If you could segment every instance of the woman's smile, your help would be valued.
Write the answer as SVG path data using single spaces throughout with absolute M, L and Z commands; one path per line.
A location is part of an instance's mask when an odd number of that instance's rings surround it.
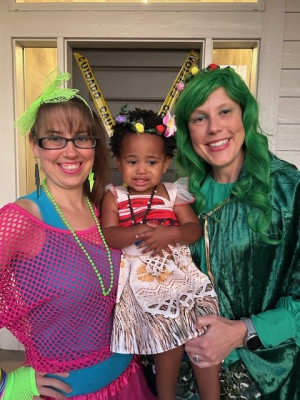
M 82 164 L 83 163 L 77 162 L 79 163 L 59 163 L 58 166 L 63 170 L 69 172 L 77 172 L 79 171 Z
M 208 147 L 212 148 L 214 151 L 214 149 L 217 150 L 221 150 L 225 148 L 226 148 L 229 143 L 230 139 L 225 139 L 221 140 L 214 142 L 208 144 Z

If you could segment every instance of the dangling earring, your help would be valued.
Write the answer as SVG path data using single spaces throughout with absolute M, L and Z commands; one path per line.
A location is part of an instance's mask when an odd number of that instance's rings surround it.
M 92 192 L 94 185 L 95 182 L 94 177 L 94 173 L 92 169 L 89 173 L 88 177 L 90 192 Z
M 39 199 L 40 191 L 40 180 L 39 167 L 37 159 L 35 162 L 35 181 L 37 196 Z

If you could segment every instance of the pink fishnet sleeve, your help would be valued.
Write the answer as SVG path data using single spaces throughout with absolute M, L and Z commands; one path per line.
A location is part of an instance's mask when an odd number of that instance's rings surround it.
M 18 296 L 18 292 L 15 274 L 12 269 L 12 265 L 17 258 L 21 256 L 24 260 L 27 258 L 31 258 L 37 253 L 43 242 L 44 233 L 29 220 L 27 216 L 23 213 L 13 204 L 9 204 L 0 209 L 0 328 L 7 326 L 25 313 L 28 306 L 22 302 L 21 298 Z

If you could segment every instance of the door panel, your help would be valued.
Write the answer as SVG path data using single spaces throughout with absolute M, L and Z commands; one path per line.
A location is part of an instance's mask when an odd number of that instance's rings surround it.
M 170 50 L 164 49 L 73 49 L 73 52 L 81 54 L 87 58 L 103 95 L 106 101 L 112 115 L 116 116 L 122 105 L 127 104 L 129 110 L 136 107 L 150 109 L 158 112 L 165 99 L 167 94 L 189 53 L 189 49 L 174 49 Z M 89 100 L 91 107 L 96 110 L 75 57 L 73 59 L 73 86 L 79 89 L 81 94 L 84 98 Z M 113 160 L 112 180 L 114 184 L 122 184 L 122 179 L 116 167 L 115 161 Z M 163 178 L 166 181 L 174 181 L 176 177 L 172 164 Z

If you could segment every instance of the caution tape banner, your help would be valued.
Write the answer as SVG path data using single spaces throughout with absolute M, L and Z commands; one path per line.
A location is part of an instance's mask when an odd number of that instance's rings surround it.
M 200 57 L 200 53 L 194 50 L 191 50 L 189 54 L 181 68 L 168 93 L 163 104 L 160 109 L 158 114 L 160 114 L 163 116 L 169 111 L 170 111 L 174 104 L 175 104 L 179 94 L 180 93 L 177 88 L 177 84 L 180 83 L 191 70 L 195 65 L 197 61 Z
M 115 125 L 114 119 L 108 107 L 95 77 L 92 69 L 87 58 L 79 53 L 74 53 L 74 55 L 78 64 L 90 94 L 104 126 L 109 137 L 112 135 L 113 131 L 114 123 Z

